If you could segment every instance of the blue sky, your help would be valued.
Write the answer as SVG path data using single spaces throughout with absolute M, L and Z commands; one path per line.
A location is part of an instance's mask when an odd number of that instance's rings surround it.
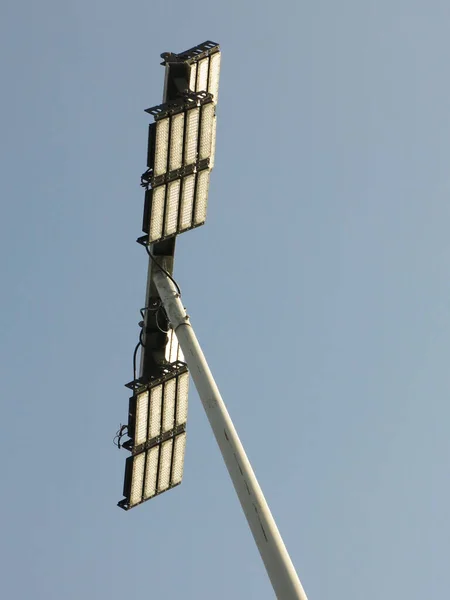
M 161 101 L 163 77 L 159 53 L 181 51 L 209 38 L 222 44 L 223 60 L 219 105 L 216 164 L 212 177 L 207 225 L 178 239 L 175 273 L 197 333 L 310 600 L 446 597 L 450 545 L 448 456 L 450 320 L 449 163 L 450 150 L 449 3 L 430 0 L 227 2 L 58 1 L 7 2 L 0 9 L 2 93 L 0 100 L 2 174 L 0 360 L 2 379 L 2 473 L 0 571 L 4 597 L 55 600 L 150 598 L 273 598 L 273 594 L 195 391 L 191 388 L 185 477 L 182 486 L 126 514 L 115 506 L 121 495 L 125 454 L 112 446 L 113 433 L 126 416 L 131 363 L 145 291 L 146 256 L 134 241 L 139 234 L 144 200 L 138 179 L 145 168 L 148 116 L 142 110 Z

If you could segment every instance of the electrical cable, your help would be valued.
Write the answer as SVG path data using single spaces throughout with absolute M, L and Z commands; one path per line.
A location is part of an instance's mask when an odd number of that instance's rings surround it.
M 120 450 L 121 446 L 121 440 L 124 435 L 128 432 L 128 427 L 129 426 L 120 424 L 119 430 L 116 433 L 116 434 L 113 439 L 113 444 L 117 446 Z
M 140 312 L 142 319 L 145 319 L 145 313 L 148 312 L 155 312 L 159 310 L 161 306 L 161 300 L 158 298 L 156 302 L 154 307 L 145 307 L 140 309 Z
M 138 324 L 141 326 L 141 330 L 139 334 L 139 341 L 134 350 L 133 357 L 133 381 L 136 381 L 137 367 L 136 363 L 137 361 L 137 354 L 140 347 L 146 347 L 143 341 L 143 337 L 144 329 L 143 331 L 144 322 Z M 145 312 L 158 312 L 161 308 L 161 302 L 159 299 L 158 305 L 152 308 L 148 307 L 145 307 L 139 310 L 143 320 L 145 320 Z
M 139 349 L 142 344 L 141 339 L 141 335 L 138 343 L 135 348 L 133 355 L 133 382 L 136 381 L 136 365 L 137 353 Z M 142 335 L 142 331 L 141 329 L 141 333 Z
M 155 320 L 157 328 L 163 333 L 167 334 L 171 330 L 165 330 L 160 327 L 158 320 L 158 316 L 159 312 L 161 309 L 165 312 L 163 307 L 161 306 L 159 310 L 156 312 L 155 316 Z
M 159 298 L 157 304 L 153 307 L 145 307 L 140 310 L 141 317 L 145 322 L 145 312 L 155 312 L 155 317 L 157 328 L 163 333 L 167 334 L 170 330 L 165 330 L 160 327 L 158 320 L 158 314 L 161 309 L 163 309 L 162 302 Z M 179 295 L 181 296 L 181 290 L 178 284 L 168 271 L 162 267 L 150 251 L 147 245 L 144 245 L 147 253 L 150 258 L 155 264 L 172 282 L 175 286 Z M 133 381 L 136 381 L 137 365 L 136 367 L 137 358 L 137 354 L 140 347 L 144 347 L 143 338 L 143 327 L 144 323 L 142 323 L 139 337 L 139 341 L 134 350 L 133 355 Z
M 176 288 L 179 295 L 181 296 L 181 291 L 179 286 L 175 280 L 166 269 L 163 268 L 149 250 L 147 245 L 143 246 L 145 247 L 147 253 L 152 260 L 167 277 L 172 281 Z

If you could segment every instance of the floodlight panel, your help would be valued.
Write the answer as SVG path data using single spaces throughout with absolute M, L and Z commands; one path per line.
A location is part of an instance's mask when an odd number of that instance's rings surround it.
M 149 241 L 154 242 L 161 239 L 163 232 L 164 214 L 166 189 L 166 185 L 162 185 L 152 189 L 152 198 L 150 222 L 149 235 Z
M 175 437 L 174 444 L 173 460 L 171 485 L 177 485 L 181 482 L 183 475 L 184 463 L 186 440 L 186 433 L 183 433 Z
M 152 439 L 160 435 L 161 429 L 162 396 L 162 383 L 150 389 L 150 410 L 149 419 L 148 438 Z
M 149 243 L 155 243 L 203 224 L 206 221 L 210 173 L 211 169 L 207 167 L 194 173 L 153 188 L 150 214 L 149 235 Z M 215 134 L 213 129 L 210 136 Z
M 209 60 L 208 57 L 199 61 L 197 69 L 198 69 L 197 75 L 196 90 L 197 92 L 202 91 L 207 91 L 208 85 Z
M 187 422 L 188 404 L 189 378 L 189 373 L 185 372 L 178 377 L 177 386 L 176 418 L 176 426 L 182 425 Z
M 181 168 L 182 164 L 183 156 L 184 125 L 185 114 L 184 113 L 180 113 L 173 116 L 171 120 L 170 141 L 169 172 Z
M 199 94 L 196 98 L 192 96 L 184 105 L 175 106 L 166 104 L 147 110 L 156 117 L 149 140 L 149 170 L 143 176 L 143 184 L 151 187 L 144 213 L 144 232 L 148 234 L 148 243 L 157 243 L 203 224 L 206 219 L 209 185 L 209 173 L 213 167 L 215 158 L 216 126 L 215 108 L 218 96 L 221 56 L 216 46 L 202 50 L 201 57 L 196 57 L 197 47 L 190 54 L 186 53 L 186 62 L 190 67 L 189 81 L 191 89 Z
M 146 465 L 145 472 L 144 495 L 144 501 L 150 498 L 156 494 L 156 489 L 158 469 L 159 454 L 160 450 L 160 445 L 153 447 L 147 451 Z
M 156 138 L 155 147 L 154 170 L 155 177 L 156 176 L 164 174 L 167 170 L 167 163 L 169 143 L 169 131 L 170 129 L 169 118 L 160 119 L 156 124 Z
M 137 504 L 142 500 L 143 484 L 144 477 L 145 459 L 145 452 L 140 454 L 136 455 L 133 459 L 132 475 L 130 497 L 130 501 L 129 499 L 130 506 Z
M 136 418 L 133 446 L 127 446 L 133 455 L 126 461 L 124 488 L 125 499 L 118 503 L 124 509 L 131 508 L 181 483 L 183 475 L 188 405 L 189 375 L 185 365 L 175 364 L 171 366 L 175 371 L 168 373 L 160 380 L 150 384 L 145 391 L 138 392 L 131 403 L 132 416 Z M 143 421 L 148 423 L 147 436 L 143 435 Z
M 187 419 L 187 411 L 189 376 L 185 365 L 180 359 L 181 351 L 175 333 L 170 329 L 169 336 L 172 340 L 174 351 L 178 358 L 170 363 L 167 361 L 164 366 L 165 373 L 162 379 L 153 382 L 139 391 L 130 399 L 129 420 L 129 435 L 132 444 L 126 447 L 134 453 L 142 452 L 144 444 L 147 449 L 162 439 L 167 439 L 167 435 L 174 435 L 174 428 L 178 434 L 185 424 Z
M 206 218 L 208 197 L 210 171 L 206 169 L 198 173 L 197 179 L 197 183 L 195 203 L 194 225 L 199 225 L 205 222 Z
M 214 52 L 210 57 L 206 57 L 197 62 L 194 62 L 191 66 L 190 82 L 189 86 L 191 90 L 196 92 L 205 91 L 213 95 L 214 103 L 217 103 L 218 97 L 220 73 L 221 61 L 221 52 Z
M 145 391 L 137 396 L 136 407 L 136 418 L 135 435 L 134 442 L 136 446 L 145 442 L 147 438 L 147 429 L 148 407 L 149 392 Z
M 184 177 L 180 210 L 180 230 L 182 231 L 192 227 L 192 218 L 195 188 L 196 175 L 194 174 Z
M 178 220 L 178 213 L 180 197 L 180 187 L 181 181 L 178 179 L 168 183 L 167 204 L 164 231 L 165 236 L 170 236 L 175 234 L 177 230 Z
M 185 165 L 195 164 L 197 158 L 198 138 L 199 116 L 200 109 L 197 107 L 187 111 L 186 122 L 186 137 L 184 149 L 184 161 Z
M 159 466 L 159 474 L 157 490 L 159 493 L 166 490 L 169 487 L 170 481 L 171 470 L 172 462 L 173 437 L 163 443 L 161 446 Z
M 214 166 L 215 158 L 216 140 L 217 118 L 215 117 L 214 116 L 212 129 L 211 150 L 209 165 L 209 167 L 211 170 Z
M 176 384 L 176 378 L 173 378 L 165 382 L 164 387 L 163 417 L 162 422 L 162 432 L 164 433 L 174 428 L 175 410 Z
M 208 88 L 208 92 L 212 94 L 214 99 L 214 102 L 217 103 L 218 99 L 219 79 L 220 75 L 221 53 L 217 52 L 210 57 L 209 74 Z
M 213 103 L 209 103 L 202 106 L 201 119 L 200 146 L 199 151 L 199 156 L 200 160 L 209 158 L 211 154 L 211 148 L 212 138 L 215 116 L 215 107 Z
M 191 66 L 190 78 L 190 82 L 189 86 L 191 91 L 195 91 L 196 89 L 196 85 L 197 67 L 197 63 L 192 63 Z

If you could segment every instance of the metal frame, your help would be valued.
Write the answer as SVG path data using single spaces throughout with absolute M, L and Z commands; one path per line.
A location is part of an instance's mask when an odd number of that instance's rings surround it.
M 160 364 L 160 372 L 155 376 L 150 376 L 149 380 L 140 377 L 124 385 L 131 390 L 136 394 L 144 392 L 151 386 L 157 385 L 181 374 L 187 370 L 185 361 L 175 361 L 172 363 Z
M 165 60 L 160 64 L 164 66 L 168 64 L 178 62 L 186 62 L 189 64 L 196 62 L 220 50 L 220 46 L 215 42 L 209 40 L 205 42 L 178 54 L 167 52 L 161 54 L 161 58 Z
M 197 196 L 197 182 L 201 172 L 212 168 L 213 158 L 215 150 L 215 103 L 212 94 L 203 91 L 197 92 L 188 91 L 180 97 L 145 110 L 154 117 L 155 121 L 149 125 L 147 156 L 147 170 L 141 175 L 141 184 L 146 190 L 145 195 L 142 230 L 150 236 L 150 219 L 152 212 L 153 200 L 156 193 L 161 194 L 161 186 L 165 186 L 164 191 L 164 209 L 162 220 L 161 231 L 153 238 L 152 243 L 159 243 L 204 224 L 206 216 L 196 222 L 195 211 Z M 155 176 L 155 158 L 158 121 L 168 118 L 167 160 L 165 173 L 158 172 Z M 180 114 L 184 115 L 183 131 L 181 138 L 182 147 L 181 154 L 182 158 L 181 167 L 171 170 L 171 150 L 173 119 Z M 177 204 L 178 215 L 175 231 L 166 232 L 169 187 L 171 183 L 180 179 Z M 185 164 L 186 157 L 185 153 L 188 131 L 189 115 L 191 110 L 198 110 L 197 139 L 195 149 L 196 157 L 190 160 L 189 164 Z M 195 175 L 194 182 L 192 213 L 189 222 L 182 226 L 181 200 L 183 196 L 187 176 Z M 212 107 L 212 119 L 207 128 L 207 135 L 209 129 L 211 147 L 208 152 L 209 156 L 201 158 L 201 140 L 204 133 L 204 112 L 207 106 Z
M 194 332 L 172 278 L 175 241 L 173 234 L 150 245 L 148 235 L 142 236 L 136 241 L 151 248 L 147 279 L 146 306 L 152 306 L 151 301 L 158 297 L 165 311 L 165 318 L 177 337 L 185 362 L 176 365 L 155 363 L 153 354 L 161 356 L 160 348 L 147 345 L 147 336 L 152 331 L 149 327 L 150 311 L 143 313 L 141 367 L 140 377 L 126 385 L 134 391 L 130 402 L 130 415 L 138 394 L 149 389 L 147 415 L 151 404 L 151 390 L 159 381 L 158 377 L 166 381 L 173 377 L 177 369 L 181 369 L 180 373 L 190 372 L 250 528 L 276 595 L 279 600 L 308 600 L 257 480 Z M 211 71 L 214 52 L 220 52 L 218 44 L 208 41 L 179 54 L 162 53 L 163 64 L 166 68 L 164 103 L 146 110 L 157 121 L 206 102 L 217 102 L 218 78 L 221 56 L 216 59 L 215 71 Z M 178 475 L 173 479 L 175 459 L 175 439 L 185 441 L 185 424 L 176 426 L 177 418 L 173 421 L 174 427 L 163 434 L 163 400 L 161 400 L 161 434 L 135 446 L 133 437 L 124 444 L 133 454 L 127 459 L 124 486 L 124 499 L 117 504 L 128 511 L 132 499 L 143 497 L 146 489 L 147 463 L 152 448 L 159 447 L 157 471 L 152 470 L 151 490 L 157 490 L 151 497 L 176 486 L 170 484 L 182 477 L 184 454 L 177 454 Z M 149 186 L 156 189 L 158 185 L 166 184 L 185 175 L 183 168 L 169 173 L 171 118 L 168 125 L 167 172 L 153 177 L 154 160 L 152 147 L 156 124 L 150 126 L 147 159 L 148 170 L 142 175 L 141 184 L 147 188 L 144 215 L 144 230 L 151 214 Z M 158 492 L 161 456 L 164 442 L 173 439 L 168 488 Z M 207 89 L 212 88 L 214 95 L 189 91 L 186 86 L 204 87 L 205 71 L 195 66 L 195 75 L 187 65 L 193 65 L 208 57 L 206 80 Z M 135 483 L 142 484 L 141 495 L 133 496 L 132 480 L 134 464 L 138 470 Z M 209 159 L 201 169 L 197 154 L 197 161 L 189 173 L 200 173 L 211 166 Z M 144 453 L 144 466 L 136 459 Z M 178 383 L 175 393 L 175 416 L 176 414 Z M 186 118 L 182 144 L 186 141 Z M 133 507 L 145 501 L 133 502 Z M 130 433 L 134 435 L 133 427 L 129 427 Z M 137 420 L 137 407 L 133 418 Z M 152 260 L 155 254 L 159 262 Z M 163 219 L 165 219 L 166 200 Z M 168 462 L 161 466 L 167 468 Z
M 205 103 L 214 101 L 212 94 L 204 91 L 194 92 L 193 90 L 185 93 L 179 99 L 163 103 L 149 108 L 144 111 L 152 115 L 156 121 L 161 119 L 190 109 Z

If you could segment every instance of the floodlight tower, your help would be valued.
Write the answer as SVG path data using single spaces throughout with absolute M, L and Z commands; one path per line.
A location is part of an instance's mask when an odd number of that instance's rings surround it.
M 181 291 L 172 276 L 176 235 L 204 224 L 206 218 L 210 173 L 214 164 L 216 113 L 221 54 L 218 44 L 208 41 L 180 54 L 165 53 L 161 55 L 166 71 L 163 104 L 146 110 L 156 121 L 149 126 L 147 169 L 140 181 L 146 187 L 143 226 L 144 235 L 137 240 L 149 254 L 146 303 L 142 310 L 141 333 L 133 358 L 134 380 L 127 385 L 133 392 L 129 405 L 127 432 L 128 440 L 122 445 L 132 453 L 126 462 L 123 497 L 118 506 L 128 510 L 181 483 L 183 474 L 188 402 L 189 371 L 194 382 L 277 598 L 284 600 L 308 600 L 299 579 L 194 332 L 181 300 Z M 140 375 L 136 375 L 136 359 L 141 348 Z

